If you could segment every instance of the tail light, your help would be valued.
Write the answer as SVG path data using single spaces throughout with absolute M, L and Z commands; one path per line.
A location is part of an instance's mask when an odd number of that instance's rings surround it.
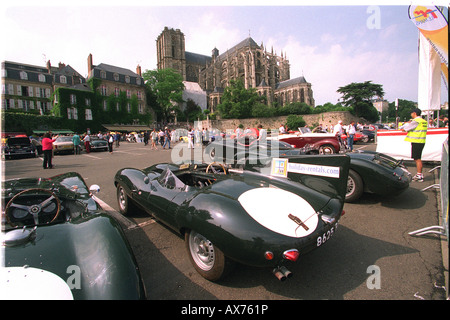
M 296 249 L 291 249 L 284 252 L 283 253 L 283 257 L 287 260 L 295 262 L 298 259 L 299 255 L 299 251 Z
M 274 256 L 274 254 L 272 252 L 268 251 L 267 252 L 266 251 L 264 255 L 266 259 L 267 260 L 272 260 Z

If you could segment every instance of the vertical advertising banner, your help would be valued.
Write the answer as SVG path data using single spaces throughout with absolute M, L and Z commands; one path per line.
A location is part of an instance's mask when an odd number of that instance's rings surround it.
M 411 5 L 409 8 L 409 17 L 419 30 L 422 35 L 429 41 L 431 46 L 435 50 L 439 57 L 441 62 L 441 70 L 446 87 L 448 88 L 448 21 L 439 9 L 435 6 L 425 6 Z
M 436 51 L 432 47 L 428 40 L 420 32 L 419 39 L 419 63 L 418 86 L 418 107 L 422 110 L 440 110 L 441 99 L 441 61 Z

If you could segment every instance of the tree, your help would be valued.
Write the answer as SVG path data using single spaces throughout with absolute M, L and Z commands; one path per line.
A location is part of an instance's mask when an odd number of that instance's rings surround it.
M 265 97 L 258 95 L 255 88 L 246 89 L 242 81 L 240 80 L 231 80 L 230 85 L 225 88 L 224 93 L 221 100 L 222 102 L 217 107 L 218 111 L 219 111 L 222 118 L 234 118 L 238 119 L 245 118 L 252 118 L 252 113 L 253 107 L 258 103 L 262 103 L 265 101 Z
M 410 119 L 411 115 L 411 110 L 412 110 L 417 107 L 417 106 L 416 102 L 411 101 L 407 100 L 399 99 L 397 114 L 398 118 L 399 116 L 399 121 L 407 121 Z M 389 121 L 391 121 L 395 122 L 396 112 L 395 102 L 391 102 L 390 104 L 389 102 L 388 113 Z
M 178 110 L 177 104 L 183 102 L 182 95 L 184 89 L 183 78 L 179 73 L 172 69 L 150 70 L 146 70 L 143 75 L 147 89 L 153 92 L 156 97 L 156 101 L 157 103 L 164 121 L 168 121 Z
M 306 123 L 302 116 L 298 115 L 289 115 L 286 120 L 286 124 L 289 129 L 292 130 L 298 130 L 299 127 L 304 127 Z
M 337 92 L 342 94 L 342 104 L 347 107 L 352 107 L 356 116 L 365 118 L 370 121 L 378 121 L 378 114 L 376 110 L 371 101 L 375 97 L 381 98 L 385 95 L 382 86 L 383 85 L 375 84 L 371 83 L 371 81 L 366 81 L 362 83 L 352 83 L 346 86 L 338 88 Z

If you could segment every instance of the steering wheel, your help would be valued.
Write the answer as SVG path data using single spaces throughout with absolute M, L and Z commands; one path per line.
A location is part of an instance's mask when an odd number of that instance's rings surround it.
M 227 174 L 225 166 L 221 163 L 217 162 L 213 162 L 211 163 L 207 166 L 206 173 L 209 173 L 209 169 L 212 168 L 215 172 L 215 169 L 211 166 L 216 165 L 220 166 L 223 171 L 223 173 L 226 175 Z
M 47 223 L 51 223 L 58 217 L 61 210 L 61 203 L 59 198 L 51 191 L 46 189 L 36 188 L 31 188 L 22 191 L 16 194 L 8 203 L 5 208 L 5 213 L 7 222 L 13 227 L 17 227 L 17 224 L 10 220 L 12 216 L 16 221 L 27 220 L 30 214 L 34 220 L 34 225 L 39 225 L 39 216 L 42 212 L 46 212 L 46 213 L 50 212 L 55 211 L 53 218 Z M 40 203 L 33 204 L 27 205 L 25 204 L 15 203 L 19 197 L 23 197 L 23 195 L 28 193 L 44 193 L 49 194 L 48 198 Z M 13 211 L 9 212 L 11 207 L 19 209 L 16 213 Z M 51 208 L 50 205 L 56 202 L 56 210 Z M 50 210 L 47 212 L 45 209 Z

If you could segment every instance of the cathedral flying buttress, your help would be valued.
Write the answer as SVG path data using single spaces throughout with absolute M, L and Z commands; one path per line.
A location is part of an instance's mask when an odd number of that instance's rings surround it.
M 208 107 L 212 112 L 220 102 L 220 98 L 225 87 L 229 85 L 230 81 L 240 79 L 246 88 L 255 88 L 258 93 L 267 96 L 267 104 L 281 106 L 295 102 L 303 102 L 314 107 L 314 99 L 311 84 L 307 82 L 303 76 L 298 78 L 290 79 L 290 65 L 285 52 L 279 56 L 273 52 L 273 47 L 269 53 L 263 44 L 258 45 L 250 36 L 220 55 L 217 48 L 213 48 L 211 56 L 188 52 L 184 48 L 184 34 L 178 29 L 165 28 L 157 39 L 157 49 L 158 69 L 167 68 L 173 68 L 182 74 L 185 81 L 197 83 L 206 93 L 208 101 Z

